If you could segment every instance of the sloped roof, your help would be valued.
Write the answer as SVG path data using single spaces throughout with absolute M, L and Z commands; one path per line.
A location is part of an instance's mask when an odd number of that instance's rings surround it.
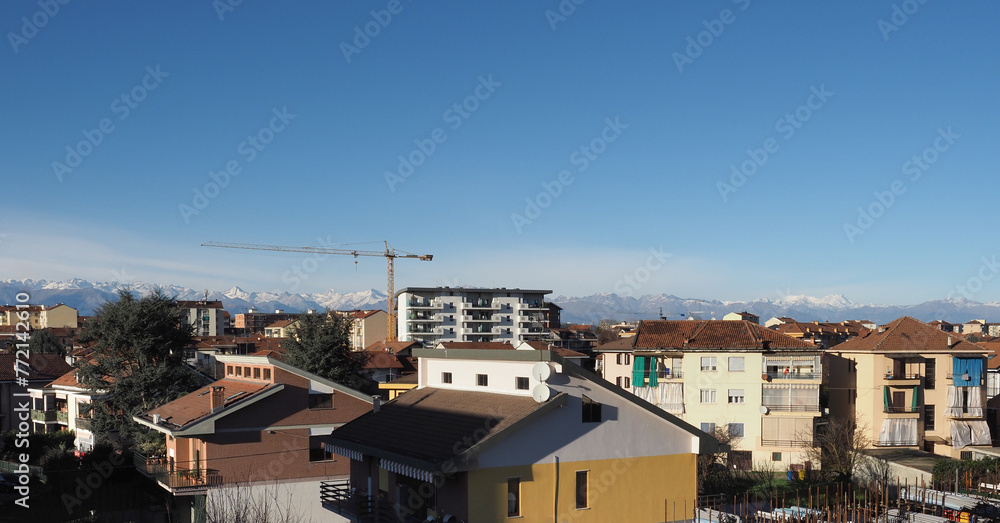
M 514 350 L 513 345 L 505 342 L 441 342 L 440 346 L 445 349 L 465 349 L 488 350 Z
M 17 374 L 14 369 L 17 358 L 16 352 L 0 353 L 0 381 L 13 381 L 19 376 L 24 377 L 30 381 L 45 380 L 53 380 L 65 374 L 73 369 L 63 358 L 56 354 L 45 353 L 37 354 L 31 354 L 27 361 L 28 375 Z M 24 363 L 20 367 L 24 369 Z
M 452 390 L 426 387 L 410 391 L 383 405 L 378 412 L 369 412 L 339 428 L 324 438 L 330 443 L 420 466 L 440 470 L 440 465 L 450 460 L 460 469 L 455 443 L 474 439 L 479 440 L 470 450 L 481 448 L 499 439 L 499 435 L 536 413 L 553 408 L 565 402 L 566 397 L 564 393 L 541 405 L 531 397 L 487 392 Z
M 273 388 L 275 384 L 228 379 L 222 379 L 154 409 L 150 410 L 144 417 L 151 418 L 153 414 L 159 414 L 162 420 L 162 424 L 175 430 L 182 430 L 195 422 L 212 414 L 211 403 L 211 387 L 216 386 L 222 386 L 224 398 L 230 398 L 223 403 L 225 407 L 244 401 L 269 388 Z
M 706 320 L 702 321 L 682 320 L 654 320 L 641 322 L 638 331 L 634 345 L 634 349 L 654 349 L 661 348 L 684 349 L 763 349 L 766 342 L 769 349 L 815 349 L 814 345 L 785 335 L 746 320 Z
M 374 351 L 367 351 L 370 355 L 363 368 L 368 369 L 401 369 L 404 367 L 394 354 L 384 351 L 372 350 Z
M 274 329 L 283 328 L 287 327 L 293 323 L 298 320 L 279 320 L 268 325 L 264 328 L 270 329 Z
M 414 341 L 396 341 L 388 342 L 384 339 L 372 344 L 365 348 L 365 350 L 385 350 L 387 349 L 394 354 L 397 354 L 409 348 L 421 346 L 420 342 Z
M 594 352 L 609 351 L 630 351 L 633 349 L 633 345 L 636 340 L 636 336 L 630 336 L 602 344 L 594 348 Z
M 986 349 L 957 335 L 946 332 L 908 316 L 904 316 L 885 325 L 881 332 L 871 331 L 866 335 L 854 338 L 837 346 L 835 351 L 855 352 L 985 352 Z

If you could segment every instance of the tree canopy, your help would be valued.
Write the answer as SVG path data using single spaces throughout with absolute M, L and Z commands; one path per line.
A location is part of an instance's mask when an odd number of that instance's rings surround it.
M 90 360 L 82 363 L 79 370 L 80 381 L 91 390 L 106 392 L 106 396 L 93 404 L 93 431 L 99 440 L 105 441 L 115 432 L 122 440 L 134 442 L 150 437 L 131 418 L 196 389 L 200 378 L 183 363 L 183 352 L 193 347 L 192 331 L 181 324 L 182 311 L 174 298 L 166 296 L 160 289 L 138 299 L 127 289 L 119 289 L 117 301 L 108 302 L 99 308 L 92 319 L 86 323 L 79 339 L 83 343 L 93 343 L 94 352 Z
M 368 381 L 360 374 L 367 361 L 367 353 L 363 351 L 352 351 L 350 345 L 350 321 L 329 311 L 325 314 L 302 314 L 292 329 L 291 337 L 283 344 L 287 350 L 284 361 L 293 366 L 331 380 L 345 386 L 362 390 Z
M 66 356 L 66 348 L 58 338 L 53 334 L 51 330 L 47 329 L 35 330 L 29 340 L 29 350 L 31 354 L 46 353 L 53 353 L 62 356 Z

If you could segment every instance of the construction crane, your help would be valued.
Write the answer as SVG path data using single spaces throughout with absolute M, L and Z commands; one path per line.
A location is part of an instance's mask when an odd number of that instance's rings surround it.
M 394 262 L 395 258 L 414 259 L 425 261 L 431 261 L 434 256 L 429 254 L 419 255 L 397 250 L 389 245 L 386 240 L 385 245 L 385 251 L 373 250 L 338 249 L 322 247 L 296 247 L 239 243 L 209 242 L 201 244 L 202 246 L 228 248 L 256 250 L 291 252 L 301 252 L 323 254 L 348 255 L 356 257 L 363 256 L 370 256 L 385 257 L 387 261 L 387 307 L 388 311 L 387 330 L 387 341 L 397 341 L 394 284 Z

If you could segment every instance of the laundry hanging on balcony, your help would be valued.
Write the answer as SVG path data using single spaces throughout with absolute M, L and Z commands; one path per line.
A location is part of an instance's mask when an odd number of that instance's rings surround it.
M 968 402 L 967 415 L 970 417 L 983 417 L 982 387 L 967 387 L 968 395 Z
M 951 417 L 959 417 L 963 415 L 963 397 L 962 390 L 950 384 L 947 388 L 947 395 L 945 415 Z
M 916 446 L 918 442 L 917 418 L 889 418 L 883 420 L 882 426 L 879 436 L 879 445 L 886 446 Z
M 645 387 L 645 377 L 646 365 L 648 358 L 640 356 L 633 357 L 632 386 L 635 387 Z
M 954 386 L 982 386 L 983 362 L 983 358 L 967 358 L 953 357 L 952 377 Z
M 985 445 L 987 446 L 992 445 L 992 441 L 990 431 L 986 421 L 978 420 L 971 421 L 951 421 L 952 446 L 956 449 L 960 449 L 970 445 L 974 445 L 978 446 Z

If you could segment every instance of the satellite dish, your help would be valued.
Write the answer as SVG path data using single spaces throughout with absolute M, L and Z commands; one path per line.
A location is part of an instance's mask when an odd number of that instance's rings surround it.
M 545 362 L 539 362 L 533 365 L 531 372 L 532 377 L 537 381 L 544 383 L 551 377 L 552 372 L 552 368 Z
M 769 410 L 767 406 L 762 405 L 759 410 L 762 415 L 765 415 L 769 413 Z
M 536 402 L 540 403 L 544 403 L 550 399 L 551 395 L 551 390 L 548 386 L 543 383 L 540 383 L 532 389 L 532 396 Z

